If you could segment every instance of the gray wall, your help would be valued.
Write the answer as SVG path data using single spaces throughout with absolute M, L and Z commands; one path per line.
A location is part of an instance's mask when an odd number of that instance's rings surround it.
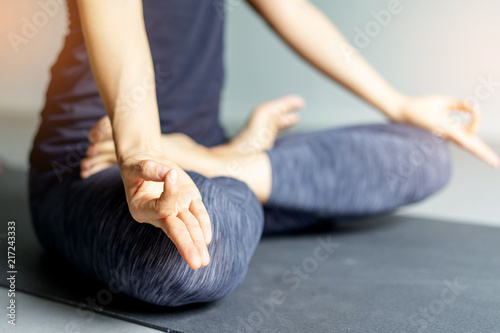
M 500 83 L 500 0 L 400 0 L 402 12 L 392 16 L 392 21 L 373 38 L 368 46 L 357 44 L 361 53 L 397 88 L 408 94 L 442 93 L 464 98 L 475 97 L 476 86 L 481 85 L 480 77 L 491 78 Z M 238 1 L 232 0 L 234 4 L 229 13 L 227 62 L 229 71 L 223 112 L 224 120 L 236 118 L 251 106 L 263 100 L 289 93 L 300 93 L 307 99 L 308 107 L 304 110 L 302 122 L 305 127 L 320 127 L 381 119 L 375 111 L 316 72 L 289 51 L 250 10 L 246 5 L 236 5 Z M 314 0 L 316 4 L 331 18 L 351 42 L 355 42 L 357 28 L 364 30 L 374 19 L 371 12 L 388 8 L 390 0 Z M 491 139 L 500 140 L 500 86 L 495 88 L 489 97 L 479 101 L 483 114 L 481 134 Z
M 8 115 L 31 116 L 38 113 L 41 106 L 48 81 L 50 68 L 62 46 L 63 40 L 67 25 L 66 8 L 56 2 L 57 6 L 54 15 L 45 22 L 43 20 L 37 21 L 40 26 L 33 31 L 25 31 L 27 37 L 15 49 L 10 41 L 15 35 L 24 38 L 23 32 L 24 20 L 34 23 L 33 18 L 48 17 L 39 15 L 44 12 L 37 0 L 0 0 L 0 11 L 3 15 L 0 21 L 0 116 Z
M 369 46 L 357 44 L 361 53 L 392 83 L 404 92 L 410 94 L 440 93 L 463 97 L 474 97 L 476 88 L 481 85 L 481 77 L 500 81 L 500 23 L 498 19 L 500 4 L 499 0 L 400 0 L 401 12 L 392 16 L 389 24 L 370 40 Z M 253 105 L 289 93 L 298 93 L 306 98 L 308 105 L 303 112 L 302 128 L 321 127 L 382 119 L 375 111 L 313 70 L 285 47 L 242 0 L 227 0 L 227 77 L 222 116 L 225 124 L 241 124 Z M 49 77 L 49 69 L 61 47 L 66 25 L 66 9 L 61 7 L 57 13 L 41 26 L 26 43 L 19 45 L 19 52 L 15 53 L 7 37 L 10 32 L 20 34 L 23 16 L 33 22 L 33 16 L 42 10 L 37 1 L 1 0 L 0 12 L 10 14 L 3 15 L 0 30 L 0 117 L 17 116 L 32 118 L 39 112 Z M 355 42 L 356 28 L 363 29 L 373 21 L 372 11 L 387 8 L 391 0 L 313 0 L 333 20 L 351 42 Z M 500 123 L 500 87 L 494 87 L 490 96 L 479 101 L 483 112 L 482 136 L 500 141 L 498 127 Z

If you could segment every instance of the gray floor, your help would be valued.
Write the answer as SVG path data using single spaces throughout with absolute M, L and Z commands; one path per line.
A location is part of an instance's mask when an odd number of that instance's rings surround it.
M 496 171 L 483 164 L 470 155 L 454 147 L 452 151 L 454 162 L 454 173 L 452 181 L 446 189 L 427 201 L 402 209 L 398 214 L 435 217 L 461 222 L 500 226 L 500 208 L 498 201 L 500 190 L 500 171 Z M 135 332 L 139 333 L 156 331 L 151 329 L 97 314 L 91 322 L 85 322 L 77 312 L 75 308 L 19 292 L 15 294 L 18 307 L 18 321 L 15 327 L 8 325 L 4 316 L 0 323 L 0 332 L 31 332 L 35 333 L 56 332 Z M 0 121 L 0 155 L 9 166 L 25 168 L 26 164 L 26 156 L 36 122 L 23 119 L 7 121 Z M 2 288 L 0 292 L 0 304 L 5 304 L 6 294 L 6 289 Z M 495 145 L 496 150 L 500 153 L 500 145 Z

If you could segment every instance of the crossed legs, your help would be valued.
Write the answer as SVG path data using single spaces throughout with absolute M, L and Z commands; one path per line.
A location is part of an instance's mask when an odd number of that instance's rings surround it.
M 358 126 L 285 136 L 276 140 L 274 135 L 288 122 L 283 120 L 267 131 L 259 124 L 260 132 L 254 132 L 248 127 L 245 135 L 227 145 L 211 149 L 198 145 L 182 135 L 165 136 L 166 151 L 184 168 L 194 170 L 188 173 L 199 188 L 212 221 L 213 239 L 209 247 L 211 264 L 194 272 L 185 264 L 172 243 L 162 231 L 149 225 L 136 223 L 129 214 L 118 167 L 102 151 L 90 157 L 101 158 L 101 162 L 86 160 L 90 167 L 82 170 L 93 171 L 98 164 L 105 167 L 80 179 L 69 179 L 56 185 L 44 186 L 43 177 L 32 170 L 30 176 L 30 199 L 33 221 L 37 235 L 45 247 L 54 250 L 85 273 L 134 297 L 157 305 L 176 306 L 196 302 L 212 301 L 227 295 L 243 281 L 251 257 L 263 233 L 304 230 L 330 218 L 376 214 L 424 199 L 444 186 L 450 177 L 450 160 L 445 142 L 426 131 L 402 124 L 387 124 Z M 297 120 L 292 111 L 296 102 L 285 101 L 286 106 L 276 119 L 288 118 L 289 125 Z M 248 143 L 265 131 L 266 135 L 256 141 L 260 146 Z

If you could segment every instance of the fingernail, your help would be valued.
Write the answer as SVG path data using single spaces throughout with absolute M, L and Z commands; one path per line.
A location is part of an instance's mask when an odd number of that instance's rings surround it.
M 197 269 L 201 268 L 201 258 L 198 254 L 198 256 L 195 256 L 197 257 L 192 259 L 191 265 L 190 265 L 193 270 L 197 270 Z
M 210 258 L 209 254 L 208 249 L 207 249 L 204 254 L 203 261 L 205 263 L 204 266 L 207 266 L 210 262 Z
M 174 183 L 176 182 L 178 177 L 177 170 L 173 169 L 169 174 L 169 178 L 170 182 Z

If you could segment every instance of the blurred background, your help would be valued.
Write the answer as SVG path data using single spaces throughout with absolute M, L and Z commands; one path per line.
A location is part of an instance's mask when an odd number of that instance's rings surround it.
M 347 1 L 313 0 L 333 21 L 357 49 L 396 87 L 407 94 L 439 93 L 465 98 L 481 107 L 483 119 L 479 135 L 491 142 L 500 142 L 500 24 L 498 18 L 500 2 L 496 0 L 353 0 Z M 230 134 L 238 130 L 253 106 L 263 101 L 291 93 L 301 94 L 308 101 L 297 130 L 383 120 L 377 112 L 308 66 L 281 42 L 243 0 L 226 0 L 225 12 L 227 16 L 226 45 L 227 80 L 223 96 L 222 120 Z M 64 1 L 47 21 L 40 20 L 40 27 L 30 37 L 13 47 L 11 40 L 15 34 L 22 36 L 22 27 L 26 19 L 33 21 L 42 8 L 38 1 L 0 0 L 0 11 L 3 15 L 0 24 L 0 155 L 7 164 L 25 168 L 27 154 L 43 103 L 51 66 L 61 48 L 67 25 L 67 14 Z M 388 19 L 377 21 L 377 14 L 393 5 L 399 10 Z

